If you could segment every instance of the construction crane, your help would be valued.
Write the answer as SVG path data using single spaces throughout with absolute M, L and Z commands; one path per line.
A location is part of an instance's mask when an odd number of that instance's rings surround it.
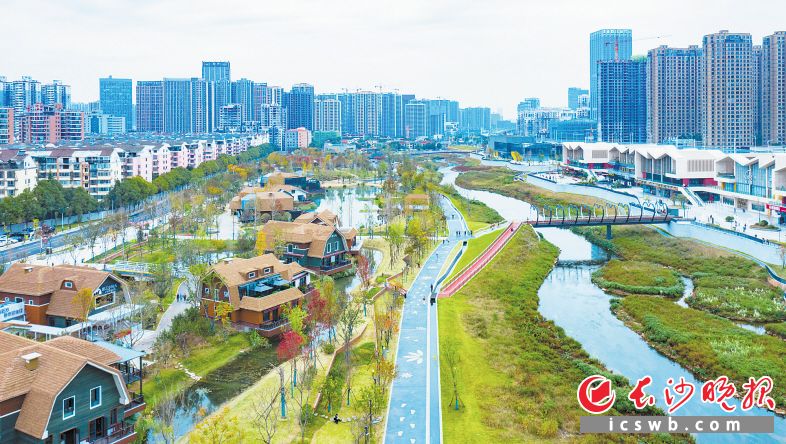
M 614 42 L 605 42 L 605 45 L 609 45 L 614 44 L 614 53 L 615 55 L 614 60 L 619 62 L 619 41 L 616 37 Z M 634 39 L 630 40 L 633 42 L 650 40 L 666 38 L 672 35 L 659 35 L 657 36 L 646 37 Z

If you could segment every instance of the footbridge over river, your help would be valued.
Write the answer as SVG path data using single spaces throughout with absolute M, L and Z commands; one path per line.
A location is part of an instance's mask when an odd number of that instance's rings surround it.
M 597 204 L 591 206 L 587 205 L 560 205 L 545 207 L 538 207 L 532 206 L 532 211 L 536 214 L 523 222 L 534 227 L 550 227 L 567 228 L 577 226 L 606 226 L 606 239 L 612 239 L 611 226 L 616 225 L 661 224 L 668 224 L 677 217 L 669 214 L 665 204 L 645 202 L 641 204 L 609 204 L 605 205 Z

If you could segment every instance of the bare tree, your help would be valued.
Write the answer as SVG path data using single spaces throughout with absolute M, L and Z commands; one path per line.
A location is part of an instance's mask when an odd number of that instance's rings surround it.
M 86 225 L 81 231 L 83 232 L 85 241 L 90 250 L 91 256 L 91 261 L 95 255 L 94 250 L 96 241 L 100 237 L 104 230 L 103 230 L 100 222 L 94 222 Z
M 351 342 L 356 329 L 360 324 L 362 316 L 362 308 L 355 302 L 351 300 L 344 294 L 345 302 L 338 319 L 338 334 L 343 344 L 346 370 L 346 377 L 347 397 L 348 403 L 351 395 L 351 378 L 352 374 L 351 359 Z
M 292 398 L 297 408 L 297 419 L 301 434 L 301 442 L 305 442 L 305 432 L 313 416 L 313 411 L 310 402 L 310 398 L 314 382 L 316 370 L 312 367 L 306 365 L 306 359 L 303 359 L 304 367 L 300 380 L 294 391 L 294 395 Z
M 175 439 L 174 424 L 178 410 L 185 405 L 185 401 L 184 392 L 171 389 L 167 389 L 166 392 L 158 403 L 153 413 L 154 429 L 161 437 L 166 444 L 174 443 Z
M 252 402 L 255 415 L 252 423 L 261 441 L 266 444 L 271 444 L 278 429 L 279 414 L 276 401 L 278 400 L 281 390 L 279 386 L 272 386 L 262 390 L 258 400 Z

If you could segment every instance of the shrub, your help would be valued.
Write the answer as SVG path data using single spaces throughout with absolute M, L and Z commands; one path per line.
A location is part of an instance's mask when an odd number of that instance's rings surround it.
M 257 349 L 266 349 L 271 347 L 270 341 L 268 339 L 261 336 L 259 334 L 256 330 L 252 330 L 247 333 L 248 339 L 252 349 L 256 350 Z
M 324 342 L 321 347 L 321 348 L 324 353 L 329 355 L 334 353 L 335 351 L 335 345 L 329 342 Z
M 726 222 L 732 222 L 734 221 L 734 217 L 732 216 L 726 216 L 725 219 Z

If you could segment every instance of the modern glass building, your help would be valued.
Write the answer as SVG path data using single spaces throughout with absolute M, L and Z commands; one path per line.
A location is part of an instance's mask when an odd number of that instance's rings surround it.
M 134 125 L 133 118 L 133 103 L 132 99 L 133 93 L 132 79 L 116 78 L 110 76 L 107 78 L 99 78 L 99 102 L 102 113 L 111 116 L 125 118 L 125 123 L 126 131 L 132 130 Z
M 632 56 L 632 31 L 629 29 L 602 29 L 590 34 L 590 117 L 595 120 L 598 106 L 597 88 L 598 70 L 598 62 L 606 60 L 629 60 Z
M 645 143 L 647 136 L 647 126 L 646 59 L 617 61 L 616 60 L 598 61 L 598 108 L 597 113 L 598 117 L 599 137 L 601 141 L 624 143 Z
M 217 62 L 202 61 L 202 78 L 207 81 L 224 81 L 231 82 L 230 67 L 230 62 L 226 61 L 215 61 Z
M 164 132 L 169 133 L 188 133 L 192 131 L 191 126 L 191 80 L 187 78 L 164 78 L 163 84 L 164 124 Z
M 314 89 L 312 85 L 304 83 L 293 85 L 290 92 L 287 96 L 285 105 L 288 110 L 288 122 L 289 128 L 294 129 L 302 127 L 308 129 L 309 131 L 313 130 L 314 116 Z
M 384 137 L 395 138 L 403 137 L 403 107 L 402 96 L 397 93 L 383 93 L 381 96 L 381 112 L 380 135 Z
M 137 81 L 136 94 L 136 130 L 142 132 L 151 132 L 158 133 L 163 132 L 164 124 L 164 108 L 163 85 L 163 81 Z
M 490 108 L 482 107 L 468 107 L 460 110 L 460 129 L 469 132 L 474 132 L 489 131 L 491 126 L 490 120 L 490 115 L 491 113 Z
M 580 107 L 579 102 L 580 96 L 589 94 L 589 91 L 586 89 L 575 87 L 569 87 L 568 90 L 568 107 L 571 109 L 576 109 Z

